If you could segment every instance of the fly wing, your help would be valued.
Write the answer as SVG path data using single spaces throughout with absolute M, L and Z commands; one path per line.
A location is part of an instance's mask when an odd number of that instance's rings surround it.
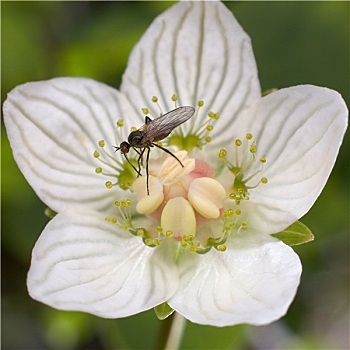
M 193 107 L 188 106 L 184 106 L 173 110 L 155 119 L 150 121 L 146 124 L 142 126 L 139 130 L 144 132 L 147 139 L 152 142 L 161 140 L 168 136 L 173 129 L 185 122 L 192 117 L 195 111 Z

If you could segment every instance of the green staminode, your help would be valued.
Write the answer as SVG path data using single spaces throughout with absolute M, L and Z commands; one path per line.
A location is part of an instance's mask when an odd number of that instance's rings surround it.
M 195 147 L 201 149 L 203 145 L 200 138 L 197 135 L 193 134 L 189 134 L 185 136 L 174 134 L 175 135 L 171 135 L 168 139 L 168 145 L 178 147 L 178 149 L 183 149 L 187 150 L 187 151 L 190 155 Z

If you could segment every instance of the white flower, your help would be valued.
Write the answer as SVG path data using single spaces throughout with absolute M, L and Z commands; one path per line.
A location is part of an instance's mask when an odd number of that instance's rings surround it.
M 133 50 L 119 91 L 95 81 L 79 78 L 61 78 L 21 85 L 10 93 L 4 105 L 4 120 L 15 158 L 21 170 L 42 201 L 58 214 L 49 222 L 35 245 L 28 280 L 29 293 L 35 299 L 61 310 L 78 310 L 109 318 L 125 317 L 154 307 L 164 302 L 193 322 L 219 326 L 247 323 L 258 325 L 270 323 L 284 315 L 295 295 L 301 272 L 300 260 L 292 249 L 270 235 L 285 229 L 308 211 L 322 190 L 334 164 L 347 125 L 347 109 L 339 94 L 329 89 L 306 85 L 283 89 L 262 98 L 250 40 L 224 5 L 218 2 L 181 2 L 172 7 L 156 19 Z M 172 153 L 179 157 L 183 166 L 169 154 L 163 154 L 152 148 L 149 163 L 149 196 L 146 190 L 146 175 L 135 180 L 136 173 L 120 153 L 113 154 L 113 146 L 126 139 L 132 126 L 138 128 L 144 124 L 141 108 L 149 115 L 159 116 L 158 103 L 164 113 L 178 106 L 196 107 L 195 115 L 163 141 L 163 146 L 172 146 Z M 115 179 L 104 186 L 102 173 Z M 137 154 L 131 149 L 128 158 L 136 159 Z M 157 103 L 148 103 L 153 95 L 158 97 Z M 98 160 L 105 162 L 95 171 Z M 92 155 L 101 139 L 99 151 Z

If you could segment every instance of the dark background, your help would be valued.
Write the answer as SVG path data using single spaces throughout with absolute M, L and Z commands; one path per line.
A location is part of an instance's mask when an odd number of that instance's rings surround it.
M 57 76 L 80 76 L 93 78 L 118 88 L 130 51 L 155 16 L 170 6 L 168 2 L 6 2 L 1 3 L 2 15 L 1 98 L 3 103 L 7 92 L 16 86 L 27 81 L 42 80 Z M 287 315 L 279 321 L 265 327 L 243 326 L 219 328 L 195 325 L 188 322 L 181 348 L 186 349 L 347 349 L 349 344 L 349 139 L 348 133 L 334 170 L 324 191 L 312 209 L 302 220 L 314 233 L 315 241 L 295 248 L 302 261 L 304 269 L 298 294 Z M 45 208 L 21 175 L 13 159 L 4 128 L 2 130 L 2 349 L 140 349 L 154 348 L 163 323 L 157 320 L 152 310 L 126 319 L 106 320 L 85 314 L 57 311 L 30 299 L 26 290 L 26 274 L 30 264 L 30 254 L 37 238 L 48 220 L 43 214 Z M 226 2 L 252 40 L 263 90 L 308 83 L 332 88 L 340 92 L 349 106 L 349 2 Z

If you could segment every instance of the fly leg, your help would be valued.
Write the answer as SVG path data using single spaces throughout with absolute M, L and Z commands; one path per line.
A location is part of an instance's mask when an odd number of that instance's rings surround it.
M 145 151 L 145 148 L 144 148 L 140 151 L 138 151 L 134 146 L 134 150 L 139 154 L 139 156 L 137 160 L 138 164 L 138 176 L 142 176 L 141 173 L 141 165 L 143 168 L 143 155 Z
M 150 148 L 148 147 L 147 146 L 144 150 L 147 148 L 146 164 L 146 168 L 147 184 L 147 193 L 149 196 L 149 169 L 148 171 L 149 160 Z
M 180 160 L 170 151 L 163 147 L 156 144 L 157 143 L 152 143 L 152 146 L 155 146 L 161 149 L 165 152 L 169 154 L 173 157 L 179 162 L 182 167 L 184 167 L 184 166 Z
M 131 162 L 126 155 L 127 154 L 123 154 L 127 161 L 137 173 L 139 175 L 137 176 L 142 176 L 140 170 L 141 170 L 139 165 L 139 169 L 137 169 Z

